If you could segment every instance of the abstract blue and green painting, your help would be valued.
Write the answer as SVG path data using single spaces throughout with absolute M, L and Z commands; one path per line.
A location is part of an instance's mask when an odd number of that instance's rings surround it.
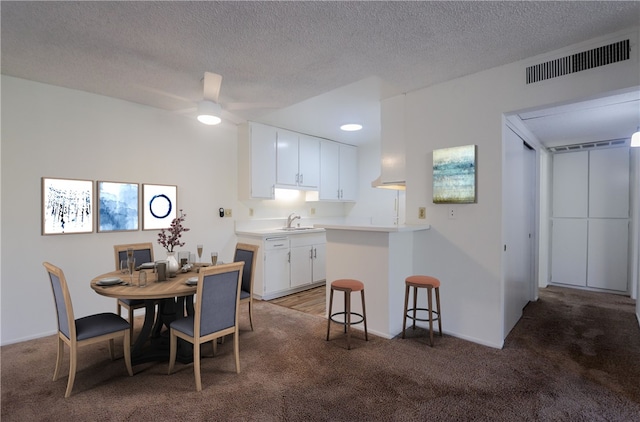
M 435 150 L 433 152 L 433 203 L 476 203 L 476 145 L 461 146 Z

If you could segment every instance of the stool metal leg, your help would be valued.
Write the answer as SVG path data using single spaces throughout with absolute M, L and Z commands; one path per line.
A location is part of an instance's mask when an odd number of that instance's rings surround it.
M 331 321 L 332 307 L 334 290 L 332 288 L 330 291 L 330 292 L 329 312 L 328 313 L 327 332 L 327 334 L 326 340 L 328 341 L 329 340 L 330 328 Z
M 442 336 L 441 315 L 440 308 L 440 302 L 439 287 L 436 287 L 435 290 L 436 299 L 436 303 L 438 319 L 439 334 L 441 338 Z
M 432 294 L 432 287 L 428 285 L 427 290 L 428 299 L 429 317 L 429 321 L 430 341 L 430 346 L 433 347 L 433 325 Z
M 347 340 L 348 350 L 350 350 L 350 342 L 351 332 L 350 328 L 351 324 L 351 308 L 350 303 L 351 291 L 349 290 L 345 292 L 345 301 L 346 319 L 345 330 L 347 334 Z
M 344 303 L 343 308 L 348 314 L 349 310 L 348 301 L 349 298 L 346 291 L 344 291 L 344 299 L 343 297 Z M 347 331 L 347 327 L 346 323 L 343 327 L 343 331 L 346 335 Z M 345 322 L 349 322 L 347 314 L 345 314 L 344 320 Z
M 362 307 L 363 313 L 364 326 L 365 334 L 365 340 L 368 341 L 367 323 L 366 316 L 365 301 L 365 297 L 364 288 L 361 292 Z
M 416 325 L 416 320 L 417 302 L 417 298 L 418 288 L 415 286 L 413 286 L 413 320 L 412 329 L 414 329 L 415 331 Z

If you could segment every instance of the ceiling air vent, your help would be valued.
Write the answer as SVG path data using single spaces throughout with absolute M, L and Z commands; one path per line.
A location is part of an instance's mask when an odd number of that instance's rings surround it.
M 610 64 L 630 59 L 630 42 L 628 38 L 626 40 L 621 41 L 589 50 L 530 66 L 526 68 L 526 83 L 528 84 L 537 82 Z
M 582 150 L 588 150 L 594 148 L 600 149 L 607 148 L 618 147 L 628 145 L 628 139 L 613 139 L 615 140 L 593 142 L 589 143 L 578 144 L 557 146 L 553 147 L 549 147 L 548 150 L 553 153 L 572 152 Z

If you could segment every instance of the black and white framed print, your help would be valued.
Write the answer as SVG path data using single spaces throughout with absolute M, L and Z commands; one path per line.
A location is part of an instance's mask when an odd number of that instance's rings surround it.
M 94 208 L 93 197 L 93 180 L 64 179 L 42 177 L 42 235 L 58 234 L 89 233 L 93 232 Z
M 165 185 L 143 184 L 143 200 L 142 204 L 143 212 L 143 230 L 150 230 L 168 228 L 173 220 L 177 215 L 177 186 L 173 185 Z
M 130 183 L 99 181 L 97 182 L 98 204 L 98 215 L 97 232 L 125 231 L 134 231 L 139 229 L 139 183 Z

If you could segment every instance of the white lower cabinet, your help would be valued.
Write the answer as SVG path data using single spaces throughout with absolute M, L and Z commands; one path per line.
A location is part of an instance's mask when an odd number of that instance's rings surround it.
M 289 280 L 290 266 L 290 257 L 289 240 L 287 236 L 282 238 L 267 238 L 264 242 L 264 286 L 263 293 L 266 295 L 288 290 L 290 286 Z
M 322 235 L 304 235 L 292 236 L 290 241 L 291 251 L 291 275 L 290 279 L 292 288 L 306 285 L 325 280 L 326 276 L 325 265 L 325 237 L 323 233 Z
M 238 240 L 240 242 L 260 245 L 258 255 L 254 280 L 254 294 L 258 299 L 268 300 L 311 288 L 324 283 L 326 278 L 325 259 L 325 232 L 317 233 L 281 235 L 259 235 L 253 236 L 239 235 Z

